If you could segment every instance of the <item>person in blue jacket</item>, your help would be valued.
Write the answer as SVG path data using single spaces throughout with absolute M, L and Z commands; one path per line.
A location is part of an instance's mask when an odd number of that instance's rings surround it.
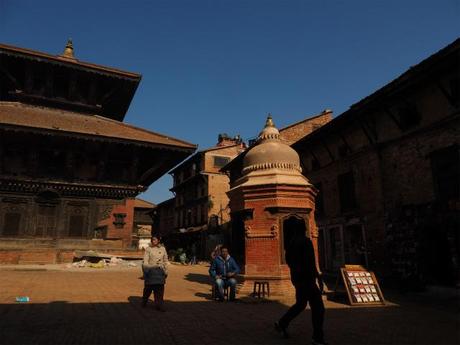
M 229 301 L 235 301 L 236 286 L 237 282 L 235 277 L 240 271 L 240 269 L 236 262 L 229 254 L 228 247 L 227 249 L 224 245 L 221 249 L 221 254 L 214 259 L 209 270 L 210 275 L 215 281 L 217 289 L 218 297 L 219 301 L 224 301 L 224 287 L 230 287 L 230 292 Z

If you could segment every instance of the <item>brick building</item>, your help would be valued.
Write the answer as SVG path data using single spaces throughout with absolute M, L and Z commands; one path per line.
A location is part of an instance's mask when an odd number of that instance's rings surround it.
M 318 234 L 314 216 L 316 189 L 301 172 L 300 159 L 298 153 L 284 141 L 280 139 L 280 134 L 269 114 L 265 125 L 254 145 L 246 151 L 242 163 L 241 177 L 231 183 L 231 188 L 227 193 L 230 199 L 231 217 L 232 222 L 231 241 L 232 254 L 240 264 L 242 268 L 240 294 L 251 294 L 256 282 L 261 280 L 269 282 L 271 295 L 283 295 L 293 293 L 293 289 L 289 275 L 289 270 L 285 261 L 284 252 L 286 245 L 294 239 L 307 236 L 311 239 L 317 259 L 317 242 Z
M 62 55 L 57 56 L 7 45 L 0 46 L 0 262 L 28 262 L 45 250 L 43 261 L 58 261 L 76 249 L 126 248 L 131 245 L 134 222 L 135 197 L 172 167 L 192 153 L 196 147 L 186 142 L 129 125 L 122 122 L 141 78 L 138 74 L 80 61 L 75 58 L 70 40 Z M 36 249 L 36 254 L 25 253 Z
M 308 117 L 302 120 L 289 125 L 279 129 L 280 137 L 281 140 L 290 145 L 312 132 L 318 129 L 324 125 L 332 120 L 332 110 L 326 109 L 317 115 Z
M 363 264 L 374 270 L 381 276 L 407 282 L 452 285 L 459 282 L 460 176 L 459 146 L 460 138 L 459 114 L 460 98 L 460 38 L 451 44 L 410 69 L 391 82 L 354 105 L 348 110 L 317 130 L 294 143 L 292 147 L 300 154 L 303 172 L 319 191 L 316 208 L 316 217 L 320 235 L 319 239 L 321 266 L 323 271 L 335 273 L 342 264 Z
M 212 233 L 218 230 L 225 233 L 226 224 L 230 220 L 229 213 L 227 192 L 229 188 L 229 181 L 228 176 L 219 170 L 246 148 L 239 137 L 231 138 L 224 134 L 219 136 L 216 146 L 197 152 L 170 172 L 173 178 L 173 186 L 170 190 L 175 194 L 174 201 L 174 221 L 171 227 L 171 213 L 172 201 L 168 200 L 158 205 L 156 210 L 160 232 L 170 237 L 174 234 L 175 238 L 185 246 L 189 246 L 193 236 L 193 241 L 200 241 L 202 256 L 213 246 Z
M 150 215 L 156 206 L 156 205 L 140 198 L 136 198 L 134 204 L 134 214 L 132 234 L 132 248 L 144 248 L 149 245 L 153 229 L 153 221 L 151 215 Z

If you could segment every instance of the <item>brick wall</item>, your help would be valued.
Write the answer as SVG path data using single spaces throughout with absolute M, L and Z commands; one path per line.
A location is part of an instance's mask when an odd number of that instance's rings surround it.
M 339 226 L 343 229 L 356 223 L 364 228 L 368 254 L 369 267 L 382 276 L 391 277 L 425 276 L 433 272 L 423 272 L 423 266 L 430 261 L 437 260 L 434 254 L 428 260 L 425 251 L 437 252 L 433 249 L 433 243 L 440 240 L 450 243 L 452 235 L 446 229 L 456 222 L 447 209 L 441 210 L 436 199 L 436 188 L 430 158 L 431 154 L 441 149 L 459 147 L 460 139 L 459 107 L 445 95 L 456 91 L 448 87 L 452 78 L 459 78 L 459 71 L 448 63 L 442 63 L 401 86 L 393 88 L 391 95 L 377 96 L 360 107 L 355 105 L 346 113 L 335 118 L 327 127 L 293 145 L 299 153 L 306 177 L 314 184 L 322 187 L 320 196 L 323 200 L 324 214 L 317 214 L 318 224 L 327 233 L 329 227 Z M 338 183 L 338 176 L 346 172 L 353 172 L 357 207 L 347 211 L 341 210 Z M 458 256 L 458 246 L 444 244 L 445 252 L 449 252 L 454 262 Z M 438 266 L 449 266 L 448 260 Z M 407 125 L 408 119 L 412 121 Z
M 291 144 L 302 138 L 325 124 L 329 122 L 332 118 L 332 110 L 324 110 L 320 115 L 314 116 L 290 125 L 279 130 L 280 134 L 280 138 L 285 141 L 289 144 Z

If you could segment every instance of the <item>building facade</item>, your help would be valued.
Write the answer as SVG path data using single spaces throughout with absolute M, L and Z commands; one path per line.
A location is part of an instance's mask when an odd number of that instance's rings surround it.
M 192 242 L 197 242 L 201 256 L 205 256 L 215 242 L 220 242 L 222 237 L 214 236 L 216 232 L 225 233 L 230 219 L 229 215 L 228 198 L 226 194 L 229 188 L 229 177 L 219 170 L 246 148 L 239 137 L 231 138 L 224 134 L 219 136 L 217 146 L 197 152 L 170 172 L 173 178 L 173 186 L 171 190 L 175 195 L 173 209 L 173 218 L 171 217 L 172 201 L 168 200 L 158 205 L 155 211 L 161 233 L 168 237 L 173 247 L 185 247 L 190 246 Z M 171 242 L 172 236 L 176 240 Z
M 6 45 L 0 45 L 0 246 L 5 262 L 21 262 L 22 249 L 27 248 L 87 249 L 111 247 L 125 248 L 131 245 L 134 222 L 135 197 L 172 167 L 192 153 L 196 147 L 189 143 L 129 125 L 122 121 L 141 78 L 138 74 L 80 61 L 74 57 L 72 43 L 68 42 L 63 54 L 57 56 Z
M 459 154 L 460 132 L 460 39 L 451 44 L 407 71 L 390 83 L 351 107 L 345 112 L 314 132 L 291 145 L 299 153 L 304 173 L 319 191 L 316 206 L 316 217 L 319 230 L 320 265 L 323 271 L 335 273 L 343 264 L 362 264 L 376 271 L 381 277 L 413 284 L 437 284 L 454 285 L 459 283 L 459 249 L 460 173 Z
M 132 234 L 132 248 L 142 249 L 146 248 L 150 243 L 152 234 L 154 231 L 153 224 L 153 220 L 151 216 L 151 212 L 155 209 L 156 205 L 140 198 L 136 198 L 134 204 L 134 214 Z

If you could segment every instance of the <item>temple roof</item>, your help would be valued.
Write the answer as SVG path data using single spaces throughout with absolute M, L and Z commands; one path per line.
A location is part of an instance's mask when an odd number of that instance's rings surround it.
M 14 46 L 0 43 L 0 48 L 6 55 L 8 52 L 18 54 L 28 58 L 43 61 L 41 60 L 46 60 L 53 63 L 69 65 L 71 66 L 89 69 L 96 73 L 111 74 L 112 76 L 116 76 L 126 78 L 132 78 L 139 81 L 141 79 L 141 75 L 137 73 L 129 72 L 114 68 L 91 63 L 87 62 L 81 61 L 75 58 L 72 59 L 66 58 L 61 55 L 54 55 L 29 49 Z
M 161 134 L 143 129 L 115 120 L 96 115 L 83 115 L 79 113 L 57 109 L 29 105 L 16 102 L 0 102 L 0 126 L 7 127 L 23 128 L 29 130 L 36 130 L 61 134 L 81 135 L 101 138 L 106 139 L 114 139 L 147 145 L 154 144 L 164 146 L 168 146 L 175 149 L 184 149 L 192 152 L 196 149 L 196 145 Z
M 123 120 L 142 77 L 139 74 L 81 61 L 75 56 L 72 42 L 69 40 L 62 54 L 58 55 L 53 55 L 28 49 L 16 47 L 5 44 L 0 44 L 0 82 L 2 86 L 0 90 L 0 101 L 11 101 L 86 113 L 95 114 L 121 121 Z

